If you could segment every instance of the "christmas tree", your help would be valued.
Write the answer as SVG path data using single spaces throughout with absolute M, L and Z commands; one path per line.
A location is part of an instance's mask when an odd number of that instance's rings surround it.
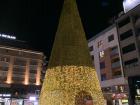
M 64 4 L 62 10 L 58 27 L 56 34 L 52 51 L 50 59 L 42 88 L 40 96 L 39 105 L 105 105 L 98 78 L 96 72 L 96 71 L 93 67 L 91 59 L 88 48 L 88 46 L 81 20 L 79 14 L 78 9 L 76 4 L 76 0 L 64 0 Z

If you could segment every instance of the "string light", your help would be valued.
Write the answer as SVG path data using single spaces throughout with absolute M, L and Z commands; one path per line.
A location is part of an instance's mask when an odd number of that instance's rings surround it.
M 92 97 L 94 105 L 105 105 L 104 99 L 102 94 L 100 86 L 96 72 L 93 68 L 89 67 L 81 66 L 60 66 L 56 67 L 48 69 L 46 74 L 42 89 L 40 97 L 40 104 L 38 105 L 77 105 L 76 102 L 76 97 L 80 92 L 84 91 L 90 95 Z M 80 105 L 82 104 L 77 104 Z

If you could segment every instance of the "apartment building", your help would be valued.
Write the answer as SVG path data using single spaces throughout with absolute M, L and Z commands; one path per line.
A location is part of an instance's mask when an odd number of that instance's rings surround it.
M 122 59 L 122 63 L 124 72 L 124 76 L 128 78 L 129 88 L 130 91 L 129 92 L 130 100 L 129 98 L 130 105 L 138 104 L 139 105 L 140 103 L 140 68 L 140 4 L 139 6 L 140 2 L 139 0 L 134 0 L 129 3 L 125 3 L 128 4 L 125 6 L 124 4 L 124 9 L 130 11 L 125 11 L 125 13 L 121 15 L 117 20 L 116 18 L 116 23 L 118 32 L 118 36 L 119 40 L 120 48 Z M 125 2 L 129 2 L 126 0 L 125 0 Z M 132 7 L 134 8 L 131 8 Z
M 128 102 L 127 97 L 128 99 L 128 86 L 127 81 L 124 77 L 124 74 L 122 64 L 121 56 L 120 51 L 120 47 L 118 39 L 117 27 L 114 23 L 113 25 L 104 30 L 90 39 L 88 40 L 88 44 L 90 52 L 93 62 L 93 64 L 97 72 L 98 76 L 101 86 L 103 92 L 106 100 L 107 100 L 109 104 L 110 101 L 110 105 L 117 103 L 115 101 L 116 99 L 118 103 L 121 103 L 117 105 L 122 105 L 127 103 Z

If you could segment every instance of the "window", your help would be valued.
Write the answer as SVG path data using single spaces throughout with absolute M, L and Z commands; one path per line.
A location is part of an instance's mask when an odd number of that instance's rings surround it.
M 3 71 L 8 71 L 9 67 L 2 66 L 1 69 Z
M 104 57 L 104 51 L 100 51 L 99 53 L 99 57 L 102 58 Z
M 102 46 L 103 45 L 103 41 L 101 39 L 98 43 L 98 48 Z
M 136 50 L 135 44 L 134 43 L 127 46 L 122 48 L 122 50 L 123 54 Z
M 35 95 L 39 95 L 40 94 L 40 90 L 35 90 Z
M 36 60 L 31 60 L 30 63 L 30 65 L 37 65 L 38 63 L 38 61 Z
M 114 46 L 116 47 L 112 47 L 111 50 L 111 51 L 118 50 L 118 46 Z
M 10 62 L 10 57 L 5 56 L 1 56 L 0 59 L 0 61 L 6 62 Z
M 123 40 L 128 38 L 133 35 L 133 34 L 132 30 L 129 30 L 120 35 L 120 40 Z
M 116 59 L 112 59 L 111 64 L 112 69 L 115 68 L 116 68 L 120 67 L 120 59 L 118 58 L 114 58 Z
M 114 40 L 114 35 L 110 35 L 108 38 L 108 42 L 110 42 Z
M 135 58 L 124 62 L 125 65 L 128 65 L 133 64 L 138 62 L 138 60 L 139 59 Z
M 24 78 L 20 77 L 12 77 L 12 80 L 17 83 L 22 83 L 20 82 L 24 81 Z
M 119 62 L 121 60 L 118 58 L 114 58 L 116 59 L 112 59 L 112 63 Z
M 107 80 L 106 75 L 107 74 L 102 74 L 101 77 L 101 81 Z
M 111 55 L 115 55 L 119 53 L 118 50 L 118 46 L 114 46 L 116 47 L 112 47 L 111 50 Z
M 100 62 L 100 69 L 104 69 L 105 67 L 105 62 Z
M 120 71 L 115 71 L 113 74 L 113 76 L 121 76 L 121 71 L 119 70 Z
M 37 71 L 35 70 L 30 70 L 30 73 L 37 73 Z
M 94 60 L 94 55 L 91 55 L 92 60 Z
M 20 65 L 25 66 L 26 64 L 26 60 L 24 59 L 19 58 L 15 58 L 14 63 L 16 65 Z
M 117 24 L 119 25 L 117 26 L 121 27 L 129 23 L 130 22 L 130 18 L 128 17 Z
M 111 51 L 118 49 L 118 47 L 116 46 L 114 47 L 113 48 L 112 46 Z
M 89 51 L 93 51 L 93 46 L 90 46 L 89 49 Z
M 13 67 L 13 71 L 18 72 L 25 72 L 26 68 L 24 66 L 23 68 L 19 67 Z

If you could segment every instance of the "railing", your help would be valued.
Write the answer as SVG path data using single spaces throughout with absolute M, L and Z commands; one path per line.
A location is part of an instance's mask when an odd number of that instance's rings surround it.
M 120 61 L 119 61 L 112 63 L 111 67 L 114 68 L 120 67 Z
M 118 49 L 115 49 L 111 51 L 111 56 L 118 54 Z

